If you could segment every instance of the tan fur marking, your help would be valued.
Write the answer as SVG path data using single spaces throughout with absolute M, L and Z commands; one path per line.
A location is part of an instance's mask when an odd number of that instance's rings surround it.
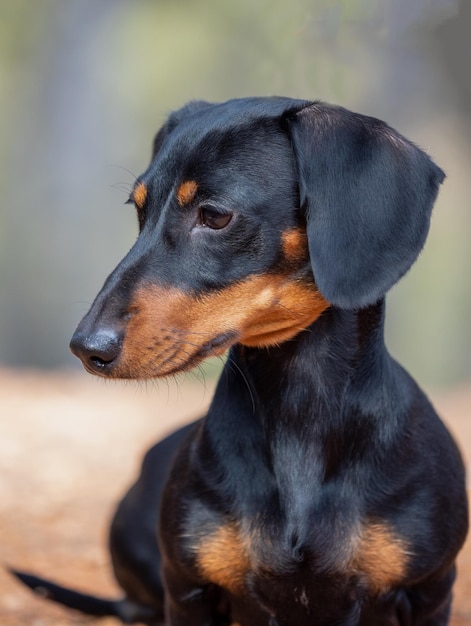
M 240 343 L 254 347 L 264 347 L 279 344 L 290 339 L 313 322 L 328 308 L 329 304 L 317 290 L 310 284 L 286 280 L 277 276 L 258 278 L 250 287 L 249 300 L 238 302 L 239 306 L 246 306 L 250 299 L 254 299 L 254 306 L 240 339 Z M 267 306 L 263 306 L 263 297 L 271 299 Z M 257 306 L 257 297 L 262 306 Z
M 307 235 L 305 231 L 299 228 L 287 231 L 282 234 L 282 248 L 283 254 L 286 260 L 291 263 L 299 264 L 307 260 L 309 256 Z
M 361 533 L 357 549 L 350 565 L 355 574 L 365 576 L 368 585 L 373 592 L 378 593 L 385 592 L 401 582 L 406 573 L 409 556 L 405 540 L 398 536 L 386 524 L 374 522 L 364 527 Z
M 134 202 L 139 209 L 143 208 L 145 204 L 147 196 L 147 189 L 146 185 L 141 181 L 135 188 L 132 195 Z
M 177 200 L 180 206 L 184 206 L 191 202 L 194 198 L 196 194 L 198 187 L 197 183 L 193 180 L 189 180 L 182 183 L 179 187 L 177 191 Z
M 234 593 L 243 588 L 246 574 L 250 567 L 250 561 L 247 548 L 235 524 L 221 527 L 209 536 L 203 539 L 198 547 L 197 560 L 197 565 L 201 574 L 209 581 Z
M 284 275 L 260 275 L 248 278 L 225 289 L 202 296 L 195 296 L 174 288 L 152 286 L 139 289 L 129 309 L 130 318 L 126 328 L 126 334 L 120 361 L 114 372 L 115 376 L 127 378 L 146 378 L 162 376 L 191 368 L 208 356 L 220 356 L 236 341 L 248 346 L 272 346 L 290 339 L 317 319 L 329 305 L 312 283 L 297 281 Z M 227 333 L 232 333 L 225 343 L 213 348 L 210 354 L 198 355 L 199 351 L 212 340 Z

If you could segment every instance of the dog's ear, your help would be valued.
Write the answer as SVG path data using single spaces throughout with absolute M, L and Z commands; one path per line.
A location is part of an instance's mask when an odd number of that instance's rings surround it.
M 153 160 L 166 139 L 170 134 L 185 118 L 198 111 L 199 111 L 211 105 L 207 101 L 194 100 L 196 101 L 191 101 L 176 111 L 171 113 L 166 122 L 160 129 L 155 136 L 153 142 L 151 160 Z
M 309 250 L 316 283 L 324 297 L 335 306 L 348 309 L 364 307 L 377 301 L 412 265 L 424 244 L 429 226 L 431 210 L 444 174 L 423 152 L 381 121 L 320 103 L 314 103 L 295 112 L 287 112 L 288 126 L 297 166 L 301 206 L 306 210 Z

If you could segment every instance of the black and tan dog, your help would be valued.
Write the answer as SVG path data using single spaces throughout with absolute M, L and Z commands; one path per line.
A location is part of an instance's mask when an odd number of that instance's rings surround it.
M 71 347 L 89 372 L 108 378 L 153 379 L 188 370 L 209 356 L 231 350 L 207 415 L 151 449 L 144 462 L 141 477 L 119 506 L 112 525 L 111 546 L 116 577 L 127 594 L 121 602 L 93 599 L 27 576 L 23 579 L 62 602 L 96 614 L 114 613 L 124 620 L 183 626 L 441 626 L 448 624 L 456 557 L 468 528 L 463 466 L 454 442 L 417 385 L 389 355 L 383 342 L 384 294 L 413 264 L 426 239 L 432 206 L 444 174 L 423 152 L 381 121 L 326 104 L 280 98 L 253 98 L 214 104 L 195 102 L 172 114 L 155 139 L 151 165 L 135 184 L 131 197 L 136 207 L 141 231 L 133 248 L 113 272 L 72 338 Z

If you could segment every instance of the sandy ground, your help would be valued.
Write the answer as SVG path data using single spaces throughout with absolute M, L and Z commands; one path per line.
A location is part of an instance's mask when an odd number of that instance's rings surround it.
M 49 576 L 71 586 L 103 595 L 119 596 L 119 591 L 113 579 L 106 546 L 109 520 L 117 502 L 136 475 L 143 452 L 158 439 L 175 427 L 202 413 L 210 400 L 214 383 L 197 381 L 190 377 L 181 381 L 142 386 L 104 383 L 83 374 L 49 374 L 0 370 L 0 622 L 1 626 L 118 625 L 114 619 L 93 620 L 56 606 L 31 594 L 7 574 L 1 565 L 7 564 Z M 432 394 L 432 399 L 459 441 L 469 465 L 471 458 L 471 389 L 460 389 L 452 392 Z M 471 540 L 460 556 L 452 626 L 469 626 L 471 622 Z

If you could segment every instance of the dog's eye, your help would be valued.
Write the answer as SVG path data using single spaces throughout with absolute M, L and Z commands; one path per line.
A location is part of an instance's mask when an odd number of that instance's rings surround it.
M 218 211 L 211 207 L 201 207 L 199 210 L 199 221 L 200 225 L 208 227 L 212 229 L 217 230 L 224 228 L 228 225 L 232 218 L 232 213 Z

